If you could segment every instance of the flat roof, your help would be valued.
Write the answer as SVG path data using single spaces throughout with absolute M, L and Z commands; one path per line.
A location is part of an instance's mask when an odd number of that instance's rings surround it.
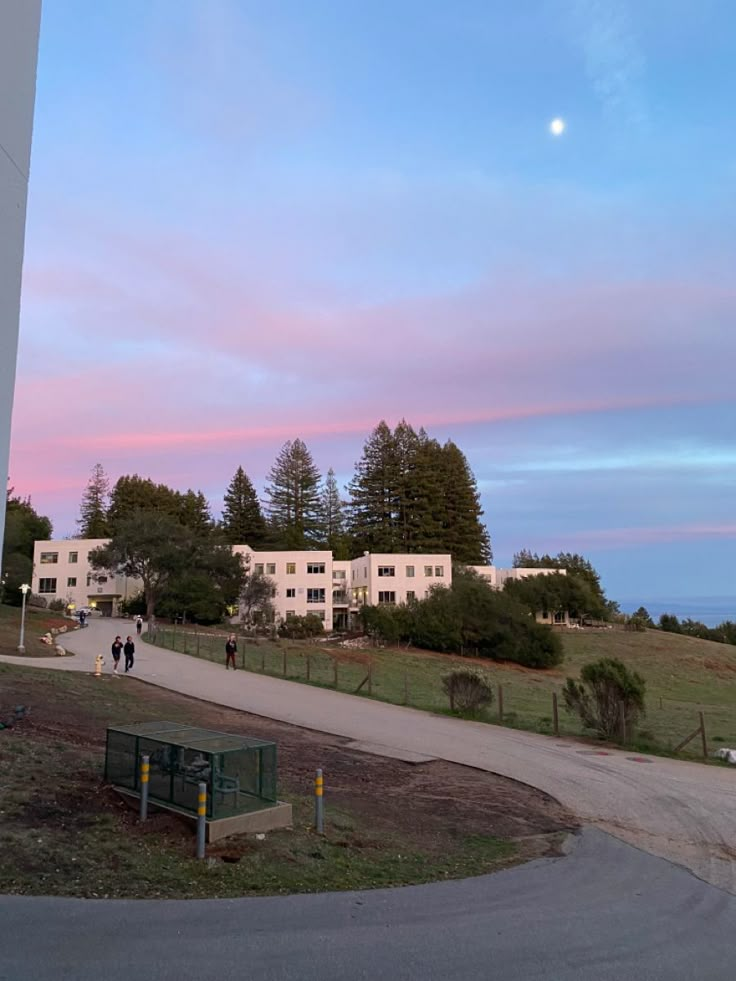
M 108 732 L 112 732 L 144 738 L 171 745 L 198 750 L 204 752 L 218 752 L 275 746 L 275 743 L 252 737 L 215 731 L 173 722 L 161 721 L 159 722 L 144 722 L 108 727 Z

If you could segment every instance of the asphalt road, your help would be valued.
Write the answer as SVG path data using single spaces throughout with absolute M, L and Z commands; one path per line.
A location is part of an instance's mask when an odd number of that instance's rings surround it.
M 0 898 L 0 979 L 43 981 L 228 981 L 352 981 L 384 978 L 388 981 L 710 981 L 734 981 L 733 938 L 736 931 L 736 899 L 664 861 L 638 851 L 601 832 L 590 829 L 577 838 L 568 857 L 534 863 L 485 877 L 403 889 L 279 898 L 175 902 Z
M 484 724 L 467 722 L 242 671 L 228 672 L 221 665 L 157 648 L 140 641 L 134 673 L 145 681 L 188 695 L 312 729 L 329 732 L 380 750 L 379 742 L 388 754 L 421 754 L 492 771 L 528 783 L 551 794 L 587 822 L 649 852 L 685 866 L 706 881 L 736 894 L 736 865 L 733 860 L 736 837 L 736 771 L 616 751 L 601 756 L 584 744 Z M 95 654 L 104 653 L 110 671 L 109 646 L 115 634 L 131 632 L 131 622 L 93 620 L 90 627 L 67 636 L 64 642 L 76 657 L 21 660 L 25 665 L 92 672 Z M 127 677 L 102 682 L 126 685 Z

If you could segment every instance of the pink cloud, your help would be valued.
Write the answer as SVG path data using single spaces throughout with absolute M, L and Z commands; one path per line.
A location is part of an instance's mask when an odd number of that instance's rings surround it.
M 736 538 L 736 523 L 704 523 L 699 523 L 645 527 L 631 527 L 588 530 L 564 534 L 564 543 L 558 547 L 566 548 L 617 549 L 645 545 L 655 545 L 676 542 L 697 541 L 713 539 Z M 559 543 L 550 545 L 554 550 Z

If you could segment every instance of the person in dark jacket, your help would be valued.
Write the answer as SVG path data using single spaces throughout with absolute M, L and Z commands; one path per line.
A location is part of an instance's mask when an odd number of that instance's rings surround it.
M 236 670 L 235 656 L 237 652 L 237 646 L 235 634 L 231 634 L 228 638 L 225 646 L 226 658 L 226 669 L 229 669 L 231 662 L 232 664 L 233 670 Z
M 120 636 L 117 635 L 111 647 L 111 651 L 114 664 L 113 671 L 114 675 L 118 673 L 119 662 L 123 648 L 123 644 Z
M 132 669 L 134 662 L 135 646 L 131 636 L 128 636 L 124 645 L 125 669 L 125 673 Z

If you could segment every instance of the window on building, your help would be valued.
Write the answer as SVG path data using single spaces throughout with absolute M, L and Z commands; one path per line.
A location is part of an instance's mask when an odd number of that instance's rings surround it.
M 91 585 L 92 579 L 92 575 L 88 573 L 86 577 L 86 586 L 89 588 Z
M 41 578 L 39 581 L 39 594 L 51 594 L 56 593 L 57 578 Z
M 254 566 L 254 574 L 260 575 L 264 575 L 264 563 L 256 563 Z
M 378 600 L 379 604 L 395 604 L 396 600 L 396 595 L 395 591 L 379 591 L 378 596 Z
M 285 614 L 286 619 L 292 618 L 296 616 L 296 611 L 294 610 L 287 610 Z
M 415 575 L 415 567 L 412 565 L 407 565 L 406 568 L 406 577 L 409 578 L 413 578 Z
M 367 566 L 363 568 L 363 578 L 366 579 L 367 579 Z
M 325 604 L 325 588 L 307 588 L 307 604 Z
M 296 596 L 296 589 L 292 587 L 286 589 L 286 598 L 295 598 Z
M 69 553 L 68 560 L 70 564 L 74 564 L 78 562 L 78 551 L 73 551 Z
M 429 566 L 425 565 L 424 568 L 424 573 L 425 577 L 431 577 L 433 573 L 433 568 L 430 564 Z
M 543 610 L 541 616 L 542 614 L 542 619 L 546 620 L 549 619 L 549 613 L 547 610 Z
M 42 552 L 40 555 L 40 564 L 56 564 L 58 561 L 58 552 Z
M 444 575 L 444 567 L 442 566 L 436 566 L 435 569 L 435 577 L 443 577 Z
M 411 590 L 408 590 L 406 595 L 407 601 L 408 602 L 412 601 L 416 599 L 416 595 L 415 591 Z
M 345 570 L 333 570 L 333 578 L 342 580 L 346 579 L 346 574 Z
M 77 578 L 75 577 L 71 577 L 67 578 L 67 587 L 69 588 L 78 586 L 77 585 Z
M 395 576 L 395 566 L 379 566 L 378 569 L 378 577 L 391 577 Z
M 286 562 L 286 574 L 292 575 L 296 573 L 296 563 L 292 562 Z
M 325 563 L 307 563 L 307 574 L 325 574 Z
M 266 567 L 266 574 L 273 577 L 276 573 L 276 563 L 268 563 Z
M 554 615 L 554 624 L 560 624 L 565 622 L 565 611 L 557 611 Z

